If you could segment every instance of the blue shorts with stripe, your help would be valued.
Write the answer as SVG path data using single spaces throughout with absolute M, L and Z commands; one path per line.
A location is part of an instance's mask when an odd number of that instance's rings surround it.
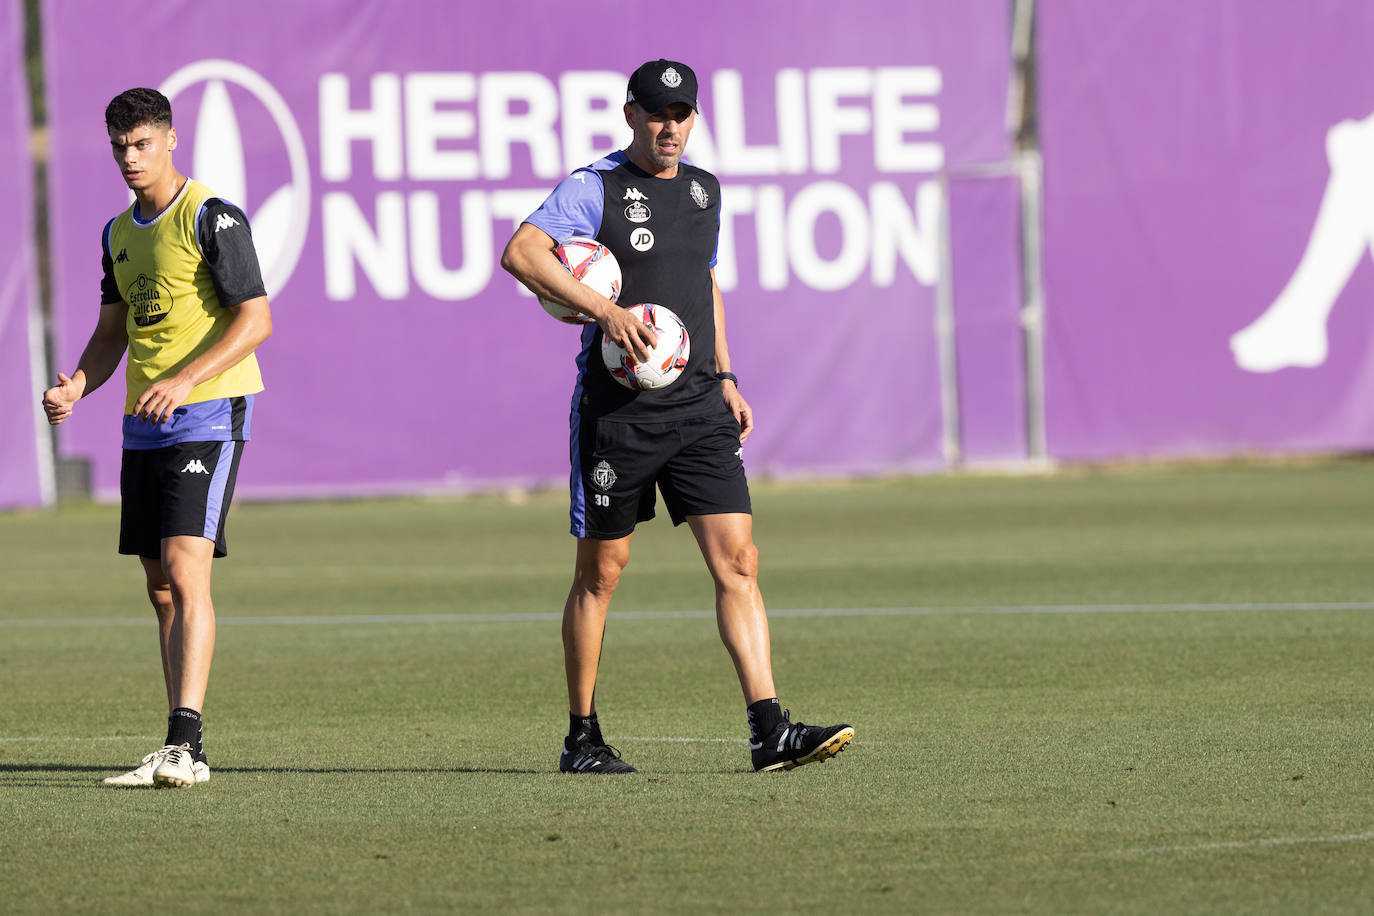
M 225 524 L 232 497 L 244 441 L 184 442 L 158 449 L 124 449 L 121 470 L 121 515 L 119 553 L 152 559 L 161 557 L 161 539 L 183 535 L 198 536 L 214 541 L 214 557 L 227 556 Z

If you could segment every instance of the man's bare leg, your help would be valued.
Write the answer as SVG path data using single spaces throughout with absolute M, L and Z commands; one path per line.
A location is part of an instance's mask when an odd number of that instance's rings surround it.
M 614 751 L 607 748 L 596 717 L 595 689 L 608 609 L 622 572 L 629 561 L 631 534 L 615 540 L 578 539 L 574 578 L 564 609 L 562 628 L 570 717 L 570 730 L 560 758 L 560 769 L 564 772 L 603 773 L 633 773 L 635 769 L 622 761 Z
M 742 512 L 687 517 L 716 585 L 716 613 L 719 632 L 733 660 L 746 702 L 750 733 L 751 761 L 756 771 L 786 770 L 835 756 L 853 740 L 855 730 L 847 724 L 819 727 L 793 722 L 779 704 L 773 678 L 768 624 L 764 604 L 758 586 L 758 552 L 752 537 L 752 516 Z
M 697 541 L 715 583 L 717 624 L 720 635 L 733 661 L 747 705 L 776 696 L 771 666 L 771 650 L 766 612 L 757 582 L 758 568 L 758 552 L 752 537 L 752 516 L 741 513 L 689 516 L 687 521 Z
M 172 626 L 176 616 L 172 597 L 171 586 L 163 572 L 161 558 L 140 558 L 145 572 L 147 594 L 157 616 L 159 631 L 159 642 L 169 714 L 176 705 L 169 643 Z
M 154 783 L 162 786 L 189 787 L 208 779 L 209 772 L 201 742 L 201 719 L 215 645 L 216 625 L 211 593 L 211 575 L 215 542 L 203 537 L 182 535 L 164 538 L 161 543 L 161 567 L 171 595 L 173 613 L 171 624 L 166 633 L 166 667 L 168 674 L 170 711 L 167 746 L 183 750 L 171 750 L 153 772 Z
M 174 618 L 168 636 L 168 651 L 171 661 L 170 695 L 173 708 L 188 708 L 200 712 L 203 708 L 216 639 L 215 615 L 211 595 L 211 578 L 214 542 L 206 538 L 194 536 L 174 536 L 162 540 L 162 567 L 170 588 L 174 610 Z
M 158 620 L 159 645 L 168 705 L 168 734 L 163 748 L 146 756 L 134 771 L 104 780 L 105 785 L 135 787 L 161 785 L 188 787 L 210 779 L 201 743 L 200 714 L 203 708 L 215 640 L 215 617 L 210 595 L 210 576 L 215 542 L 196 536 L 178 536 L 162 540 L 160 559 L 140 558 L 145 574 L 147 593 Z M 176 751 L 184 744 L 190 751 Z

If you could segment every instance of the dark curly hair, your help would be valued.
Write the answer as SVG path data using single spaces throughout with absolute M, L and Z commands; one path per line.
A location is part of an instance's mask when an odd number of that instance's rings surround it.
M 166 128 L 172 127 L 172 113 L 169 100 L 161 93 L 154 89 L 144 88 L 134 88 L 125 91 L 114 98 L 106 108 L 105 117 L 107 129 L 125 133 L 143 125 L 150 125 Z

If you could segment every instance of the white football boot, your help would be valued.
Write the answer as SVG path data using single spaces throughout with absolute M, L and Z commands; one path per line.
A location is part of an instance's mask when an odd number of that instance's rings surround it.
M 207 764 L 194 762 L 189 744 L 168 748 L 166 756 L 157 764 L 152 773 L 153 784 L 159 788 L 170 787 L 187 788 L 209 780 L 209 769 Z
M 175 746 L 168 745 L 154 751 L 143 758 L 139 766 L 133 770 L 124 774 L 103 779 L 102 784 L 115 787 L 152 787 L 154 783 L 153 773 L 171 751 L 176 750 Z

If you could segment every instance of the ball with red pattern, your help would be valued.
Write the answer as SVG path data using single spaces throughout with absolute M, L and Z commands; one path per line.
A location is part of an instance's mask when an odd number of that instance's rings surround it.
M 649 303 L 640 303 L 628 309 L 658 333 L 658 342 L 646 360 L 638 363 L 631 354 L 603 335 L 601 351 L 603 360 L 612 377 L 622 385 L 635 390 L 651 390 L 663 388 L 675 381 L 686 367 L 690 354 L 690 340 L 687 330 L 677 315 L 665 306 Z
M 556 256 L 573 277 L 613 302 L 617 300 L 620 292 L 622 279 L 620 267 L 613 253 L 594 239 L 573 236 L 554 249 Z M 540 304 L 551 316 L 565 323 L 584 324 L 594 321 L 591 317 L 561 304 L 539 297 Z

